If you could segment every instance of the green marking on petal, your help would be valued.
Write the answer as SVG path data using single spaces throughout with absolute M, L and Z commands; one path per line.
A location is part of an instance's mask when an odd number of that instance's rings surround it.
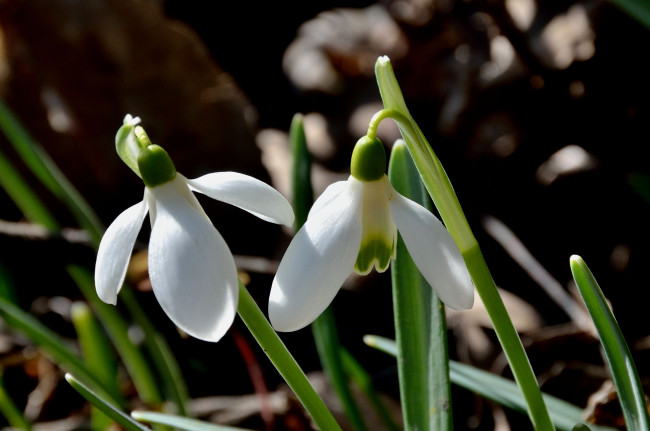
M 389 201 L 392 188 L 387 178 L 384 174 L 381 179 L 375 181 L 363 182 L 362 229 L 362 239 L 354 270 L 361 275 L 368 274 L 374 266 L 378 272 L 383 272 L 388 268 L 391 259 L 396 257 L 397 229 L 390 212 Z
M 385 237 L 375 237 L 368 239 L 364 239 L 361 245 L 360 250 L 354 268 L 355 272 L 361 275 L 365 275 L 369 273 L 374 266 L 377 272 L 384 272 L 389 267 L 391 259 L 395 257 L 395 242 Z

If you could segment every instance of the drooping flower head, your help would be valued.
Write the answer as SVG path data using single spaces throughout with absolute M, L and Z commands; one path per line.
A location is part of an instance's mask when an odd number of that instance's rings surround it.
M 153 291 L 164 311 L 177 326 L 190 335 L 206 341 L 217 341 L 223 336 L 234 320 L 238 299 L 238 276 L 232 253 L 201 207 L 193 192 L 199 192 L 213 198 L 239 207 L 264 220 L 292 226 L 294 216 L 290 205 L 280 193 L 259 180 L 234 172 L 213 173 L 191 180 L 177 172 L 168 154 L 160 146 L 152 145 L 144 130 L 138 124 L 140 120 L 127 115 L 116 137 L 117 152 L 123 160 L 145 183 L 144 200 L 121 213 L 107 230 L 100 243 L 95 270 L 95 282 L 98 295 L 104 302 L 115 304 L 125 277 L 131 253 L 145 217 L 148 211 L 152 228 L 148 252 L 148 268 Z
M 335 183 L 329 186 L 314 204 L 303 227 L 296 234 L 283 257 L 273 282 L 269 304 L 269 319 L 277 331 L 294 331 L 305 327 L 318 317 L 332 301 L 344 281 L 353 270 L 362 275 L 368 274 L 374 267 L 379 273 L 385 271 L 395 255 L 398 229 L 416 265 L 429 284 L 436 290 L 441 300 L 454 309 L 467 309 L 473 305 L 473 285 L 461 254 L 448 231 L 431 212 L 395 191 L 385 174 L 386 158 L 384 146 L 378 139 L 365 136 L 357 142 L 351 159 L 351 174 L 348 180 Z

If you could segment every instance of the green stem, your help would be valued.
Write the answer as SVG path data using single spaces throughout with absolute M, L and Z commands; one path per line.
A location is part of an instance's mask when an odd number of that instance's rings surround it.
M 301 369 L 278 335 L 274 330 L 245 287 L 240 282 L 239 289 L 239 298 L 238 313 L 263 350 L 281 375 L 294 392 L 321 431 L 340 431 L 341 429 L 330 412 L 314 389 Z
M 529 416 L 536 430 L 545 431 L 554 429 L 533 371 L 520 339 L 510 319 L 478 245 L 449 179 L 444 169 L 426 139 L 408 111 L 388 57 L 381 57 L 376 64 L 377 80 L 384 104 L 388 111 L 378 116 L 379 120 L 390 117 L 395 120 L 405 141 L 426 188 L 450 233 L 461 251 L 477 290 L 485 306 L 517 382 L 528 404 Z
M 555 428 L 551 420 L 536 379 L 524 348 L 502 300 L 477 243 L 473 249 L 464 251 L 463 255 L 470 274 L 477 288 L 478 292 L 491 320 L 496 333 L 512 370 L 515 380 L 519 386 L 526 401 L 529 415 L 536 430 L 554 430 Z

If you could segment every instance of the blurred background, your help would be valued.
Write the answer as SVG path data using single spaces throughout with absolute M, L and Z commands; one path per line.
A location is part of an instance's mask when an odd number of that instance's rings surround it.
M 650 375 L 646 264 L 650 259 L 650 169 L 647 156 L 647 131 L 650 118 L 650 67 L 643 54 L 650 41 L 650 30 L 639 20 L 608 1 L 458 0 L 317 1 L 276 3 L 122 0 L 0 0 L 0 97 L 107 224 L 142 197 L 142 183 L 114 154 L 114 136 L 126 113 L 139 116 L 152 141 L 167 149 L 180 172 L 190 178 L 214 171 L 235 170 L 271 183 L 289 198 L 289 155 L 287 133 L 293 114 L 304 113 L 307 138 L 314 160 L 313 180 L 317 196 L 331 182 L 348 177 L 351 149 L 381 105 L 373 67 L 378 55 L 389 55 L 409 108 L 446 169 L 496 281 L 502 289 L 543 390 L 574 403 L 603 423 L 620 425 L 620 413 L 608 404 L 607 375 L 597 340 L 580 320 L 569 268 L 569 255 L 578 253 L 588 263 L 609 300 L 632 349 L 644 384 Z M 29 225 L 11 199 L 0 189 L 0 264 L 15 286 L 19 305 L 65 337 L 75 338 L 69 316 L 70 302 L 82 298 L 63 268 L 72 263 L 93 269 L 95 254 L 68 211 L 30 173 L 2 135 L 0 148 L 72 234 L 54 238 Z M 204 415 L 218 422 L 265 429 L 255 403 L 246 411 L 241 400 L 255 391 L 239 340 L 250 346 L 270 392 L 279 391 L 286 402 L 275 408 L 275 429 L 308 430 L 307 420 L 239 319 L 222 342 L 210 344 L 182 337 L 162 312 L 148 286 L 145 267 L 134 265 L 129 275 L 136 286 L 138 298 L 176 353 L 192 397 L 206 401 Z M 362 344 L 364 333 L 393 337 L 389 273 L 350 278 L 334 303 L 343 343 L 372 374 L 374 383 L 398 416 L 397 370 L 393 359 Z M 85 415 L 84 403 L 61 379 L 63 373 L 45 359 L 21 336 L 0 323 L 0 361 L 7 390 L 34 421 L 48 423 L 49 429 L 75 429 L 64 420 Z M 291 233 L 213 201 L 200 200 L 238 259 L 250 291 L 265 311 L 273 270 L 290 240 Z M 469 312 L 448 314 L 451 357 L 508 377 L 507 366 L 480 303 Z M 504 410 L 456 387 L 453 400 L 456 429 L 529 429 L 524 415 Z M 320 367 L 309 329 L 282 336 L 299 363 L 318 379 Z M 389 147 L 399 135 L 386 121 L 378 134 Z M 213 395 L 240 400 L 239 407 L 216 407 Z M 144 228 L 136 252 L 145 251 L 149 228 Z

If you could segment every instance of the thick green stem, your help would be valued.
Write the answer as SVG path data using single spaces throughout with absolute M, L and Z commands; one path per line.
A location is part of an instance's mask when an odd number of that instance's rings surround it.
M 477 243 L 475 247 L 462 253 L 478 292 L 491 320 L 496 333 L 512 370 L 515 380 L 519 386 L 526 401 L 529 415 L 536 430 L 554 430 L 555 428 L 551 420 L 536 379 L 523 346 L 501 298 Z
M 426 188 L 450 233 L 461 251 L 475 285 L 488 313 L 516 380 L 528 404 L 529 416 L 536 430 L 555 430 L 551 421 L 534 374 L 520 339 L 512 323 L 487 266 L 450 181 L 444 169 L 421 131 L 409 113 L 388 57 L 380 57 L 376 64 L 376 73 L 378 84 L 387 112 L 378 114 L 378 122 L 389 116 L 395 120 L 405 141 Z
M 330 412 L 314 389 L 301 369 L 278 335 L 274 330 L 245 287 L 240 282 L 239 289 L 239 300 L 238 313 L 263 350 L 281 375 L 294 392 L 321 431 L 340 431 L 341 429 Z

